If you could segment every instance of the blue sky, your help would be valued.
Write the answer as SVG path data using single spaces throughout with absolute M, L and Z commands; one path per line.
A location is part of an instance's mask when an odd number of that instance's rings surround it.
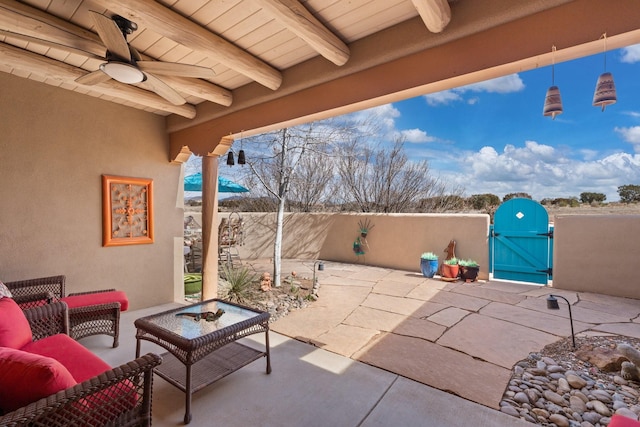
M 606 55 L 606 71 L 613 73 L 618 101 L 603 111 L 591 105 L 598 76 L 605 71 L 605 53 L 555 65 L 555 83 L 560 89 L 564 112 L 553 119 L 542 115 L 545 94 L 552 82 L 552 71 L 550 66 L 446 91 L 422 96 L 372 109 L 379 116 L 388 140 L 400 133 L 406 137 L 405 149 L 411 160 L 427 159 L 434 174 L 447 181 L 463 188 L 465 195 L 492 193 L 502 198 L 507 193 L 526 192 L 538 201 L 544 198 L 577 197 L 583 192 L 597 192 L 606 194 L 608 202 L 619 201 L 617 189 L 620 185 L 640 184 L 640 44 L 621 49 L 608 51 Z M 200 161 L 192 158 L 185 171 L 186 176 L 198 170 Z M 220 175 L 235 179 L 233 171 L 222 164 Z
M 464 187 L 466 195 L 492 193 L 502 197 L 507 193 L 527 192 L 535 199 L 578 196 L 582 191 L 599 192 L 607 195 L 607 201 L 619 201 L 617 186 L 640 183 L 640 44 L 623 49 L 609 51 L 606 55 L 606 69 L 613 74 L 619 101 L 604 110 L 592 106 L 593 95 L 598 77 L 605 69 L 605 55 L 601 54 L 555 65 L 555 83 L 560 89 L 564 112 L 553 120 L 542 115 L 545 94 L 552 81 L 551 67 L 546 67 L 451 90 L 418 97 L 372 109 L 383 118 L 389 136 L 400 133 L 406 137 L 405 147 L 411 159 L 428 159 L 433 171 L 444 179 Z

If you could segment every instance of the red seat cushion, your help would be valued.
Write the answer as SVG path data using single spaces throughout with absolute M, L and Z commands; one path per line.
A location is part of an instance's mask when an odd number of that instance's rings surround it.
M 640 421 L 633 420 L 633 419 L 622 416 L 618 414 L 616 414 L 611 418 L 611 422 L 607 425 L 610 427 L 640 427 Z
M 5 297 L 0 299 L 0 347 L 6 347 L 16 349 L 20 349 L 24 346 L 32 341 L 32 332 L 29 324 L 22 310 L 14 300 L 10 298 Z
M 61 301 L 66 302 L 70 309 L 80 307 L 104 304 L 114 302 L 120 302 L 121 306 L 121 311 L 127 311 L 129 303 L 125 292 L 121 291 L 104 291 L 106 292 L 91 293 L 78 295 L 74 295 L 61 298 Z
M 45 397 L 76 385 L 76 381 L 68 370 L 55 359 L 10 348 L 0 348 L 0 409 L 6 413 L 14 410 Z
M 109 365 L 93 353 L 67 335 L 63 334 L 57 334 L 35 342 L 26 345 L 23 350 L 33 353 L 53 358 L 60 362 L 63 366 L 67 368 L 75 380 L 79 383 L 99 374 L 111 369 Z

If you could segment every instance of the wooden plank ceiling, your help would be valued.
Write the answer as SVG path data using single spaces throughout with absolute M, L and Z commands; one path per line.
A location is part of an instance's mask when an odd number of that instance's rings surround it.
M 195 118 L 197 105 L 208 102 L 227 107 L 234 103 L 234 89 L 256 82 L 272 91 L 277 91 L 282 85 L 284 71 L 317 56 L 322 56 L 336 67 L 341 67 L 350 60 L 349 44 L 372 34 L 419 16 L 430 32 L 439 33 L 445 29 L 451 18 L 450 0 L 234 0 L 93 0 L 0 0 L 0 70 L 12 74 L 163 115 L 175 114 L 188 118 Z M 139 52 L 142 60 L 195 65 L 214 71 L 209 78 L 184 77 L 175 72 L 174 68 L 160 71 L 157 63 L 146 82 L 130 84 L 120 83 L 99 72 L 77 83 L 77 79 L 96 71 L 104 63 L 107 50 L 91 12 L 107 16 L 120 15 L 137 24 L 137 29 L 127 36 L 128 43 Z M 180 96 L 160 96 L 172 93 L 172 88 Z M 166 83 L 171 89 L 155 86 Z
M 0 0 L 0 71 L 27 78 L 167 117 L 171 159 L 179 159 L 190 153 L 204 155 L 224 153 L 237 135 L 249 135 L 272 128 L 339 114 L 551 64 L 551 45 L 556 46 L 555 63 L 602 52 L 601 34 L 607 32 L 609 50 L 640 42 L 640 8 L 637 0 L 219 0 Z M 118 82 L 100 70 L 124 69 L 128 83 Z M 125 36 L 119 27 L 126 29 L 131 21 L 137 28 Z

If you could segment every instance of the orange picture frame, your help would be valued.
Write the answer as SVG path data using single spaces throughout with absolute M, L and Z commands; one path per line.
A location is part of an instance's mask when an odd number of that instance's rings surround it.
M 103 217 L 103 246 L 116 246 L 138 244 L 149 244 L 154 242 L 153 223 L 153 180 L 144 178 L 136 178 L 107 175 L 102 175 Z

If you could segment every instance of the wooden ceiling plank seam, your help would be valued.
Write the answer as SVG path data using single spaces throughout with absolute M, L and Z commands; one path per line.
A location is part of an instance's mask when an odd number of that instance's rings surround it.
M 235 25 L 240 18 L 236 18 L 236 14 L 242 16 L 246 14 L 247 7 L 241 4 L 241 0 L 230 2 L 211 2 L 197 12 L 191 15 L 192 20 L 198 23 L 212 32 L 221 35 L 226 26 Z
M 190 17 L 200 10 L 210 2 L 207 0 L 179 0 L 177 1 L 171 3 L 173 4 L 164 4 L 167 6 L 178 12 L 184 16 Z
M 147 27 L 151 27 L 156 31 L 169 38 L 190 48 L 218 58 L 232 68 L 248 76 L 263 85 L 273 90 L 279 88 L 282 82 L 282 76 L 280 72 L 263 61 L 212 33 L 194 22 L 151 0 L 138 0 L 133 6 L 126 0 L 96 0 L 102 5 L 135 22 L 139 22 Z
M 58 1 L 56 2 L 51 2 L 49 7 L 47 9 L 48 13 L 60 18 L 64 20 L 70 20 L 83 2 L 83 0 L 67 0 L 63 2 Z

